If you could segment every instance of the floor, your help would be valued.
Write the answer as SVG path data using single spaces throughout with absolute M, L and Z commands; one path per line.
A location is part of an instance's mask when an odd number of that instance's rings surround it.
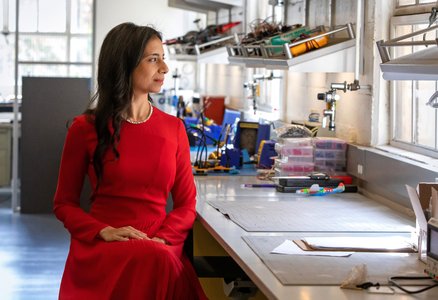
M 35 214 L 24 214 L 12 213 L 9 195 L 0 195 L 0 300 L 54 300 L 58 298 L 59 286 L 69 246 L 69 235 L 62 225 L 53 215 Z
M 60 282 L 69 246 L 69 235 L 60 222 L 51 214 L 28 214 L 12 213 L 10 196 L 0 192 L 0 300 L 57 300 Z M 223 284 L 221 279 L 208 285 L 209 296 L 213 299 L 227 299 L 223 293 Z M 263 296 L 255 299 L 265 299 Z

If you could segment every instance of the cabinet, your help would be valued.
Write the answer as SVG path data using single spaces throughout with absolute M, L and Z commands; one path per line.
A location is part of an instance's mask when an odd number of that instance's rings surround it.
M 9 124 L 0 124 L 0 187 L 10 186 L 11 174 L 11 138 L 12 126 Z
M 23 77 L 23 97 L 21 109 L 22 114 L 21 129 L 20 169 L 21 187 L 21 213 L 52 213 L 53 199 L 56 189 L 60 160 L 68 125 L 75 116 L 81 114 L 87 106 L 90 96 L 90 78 L 63 78 Z M 90 195 L 84 194 L 85 198 Z

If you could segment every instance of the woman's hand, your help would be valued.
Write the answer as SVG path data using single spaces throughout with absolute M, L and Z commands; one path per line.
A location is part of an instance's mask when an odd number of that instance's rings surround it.
M 130 226 L 120 227 L 121 228 L 116 228 L 109 226 L 108 226 L 104 228 L 99 232 L 99 235 L 103 240 L 107 242 L 118 241 L 127 241 L 131 239 L 149 240 L 150 238 L 144 233 Z

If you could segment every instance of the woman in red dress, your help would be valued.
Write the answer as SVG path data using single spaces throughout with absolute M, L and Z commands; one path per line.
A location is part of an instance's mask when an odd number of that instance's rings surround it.
M 56 193 L 54 199 L 54 213 L 71 234 L 71 244 L 60 288 L 59 299 L 206 299 L 193 268 L 183 251 L 183 244 L 195 219 L 196 191 L 191 167 L 189 145 L 184 125 L 180 120 L 153 107 L 149 93 L 159 92 L 168 69 L 164 57 L 161 35 L 151 27 L 123 23 L 112 29 L 103 41 L 98 63 L 98 88 L 86 113 L 75 118 L 68 131 L 63 151 Z M 86 212 L 78 205 L 84 179 L 87 174 L 93 188 L 90 211 Z M 173 210 L 166 214 L 166 203 L 170 193 L 173 200 Z

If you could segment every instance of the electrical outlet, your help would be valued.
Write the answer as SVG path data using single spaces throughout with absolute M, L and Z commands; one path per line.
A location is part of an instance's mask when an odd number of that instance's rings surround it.
M 363 175 L 363 165 L 359 164 L 357 166 L 357 172 L 359 175 Z

